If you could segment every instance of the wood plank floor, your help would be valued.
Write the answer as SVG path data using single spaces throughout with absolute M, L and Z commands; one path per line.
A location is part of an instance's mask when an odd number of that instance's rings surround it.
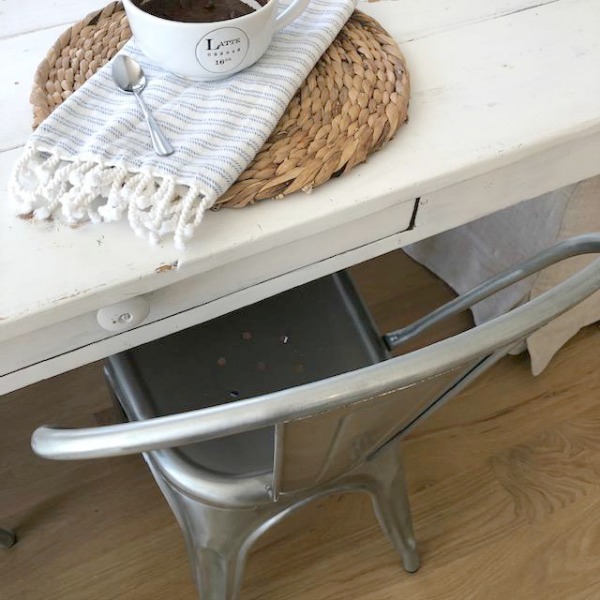
M 249 560 L 243 591 L 243 600 L 468 600 L 598 600 L 600 591 L 600 328 L 592 325 L 570 342 L 540 377 L 532 378 L 525 355 L 506 358 L 483 378 L 413 432 L 404 445 L 416 529 L 423 565 L 416 575 L 407 575 L 377 526 L 367 498 L 360 495 L 335 496 L 316 503 L 291 516 L 259 541 Z M 182 539 L 175 522 L 140 457 L 73 463 L 57 463 L 34 458 L 29 448 L 29 435 L 41 422 L 75 426 L 108 423 L 113 416 L 99 365 L 95 364 L 0 398 L 0 524 L 16 528 L 20 538 L 15 548 L 0 551 L 0 597 L 4 600 L 148 600 L 154 598 L 195 599 Z M 378 321 L 386 328 L 398 326 L 448 298 L 449 291 L 430 275 L 395 252 L 354 270 Z

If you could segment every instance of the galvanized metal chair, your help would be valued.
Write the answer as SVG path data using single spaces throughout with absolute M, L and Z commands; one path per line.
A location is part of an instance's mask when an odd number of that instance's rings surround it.
M 341 272 L 207 323 L 110 358 L 106 366 L 107 379 L 131 423 L 90 429 L 70 430 L 41 427 L 31 439 L 36 454 L 53 459 L 79 459 L 142 453 L 183 530 L 201 600 L 235 600 L 239 595 L 245 558 L 254 540 L 288 513 L 318 497 L 336 491 L 363 491 L 371 495 L 378 520 L 410 573 L 419 568 L 398 440 L 421 420 L 444 403 L 534 331 L 600 289 L 600 259 L 549 292 L 488 323 L 394 359 L 388 352 L 448 317 L 551 264 L 577 254 L 600 252 L 600 234 L 571 239 L 501 274 L 408 327 L 381 338 L 346 275 Z

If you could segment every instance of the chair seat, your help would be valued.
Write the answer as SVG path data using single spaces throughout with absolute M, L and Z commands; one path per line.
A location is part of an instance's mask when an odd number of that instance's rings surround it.
M 347 274 L 343 272 L 314 281 L 216 319 L 109 358 L 106 370 L 111 385 L 128 418 L 134 420 L 184 412 L 253 397 L 323 379 L 385 360 L 389 356 L 383 343 Z M 273 470 L 275 438 L 274 428 L 270 427 L 211 441 L 185 446 L 176 450 L 180 457 L 206 470 L 223 475 L 247 477 Z

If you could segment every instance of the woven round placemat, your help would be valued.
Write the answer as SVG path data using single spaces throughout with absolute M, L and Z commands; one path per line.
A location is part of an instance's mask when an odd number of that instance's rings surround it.
M 375 20 L 356 10 L 334 42 L 321 58 L 291 102 L 274 132 L 237 182 L 217 202 L 217 206 L 241 207 L 263 199 L 283 197 L 301 189 L 307 191 L 351 169 L 388 142 L 407 119 L 409 80 L 404 57 L 393 39 Z M 121 3 L 113 2 L 100 11 L 94 12 L 62 34 L 37 69 L 31 99 L 34 111 L 34 128 L 38 125 L 60 104 L 118 52 L 132 35 Z

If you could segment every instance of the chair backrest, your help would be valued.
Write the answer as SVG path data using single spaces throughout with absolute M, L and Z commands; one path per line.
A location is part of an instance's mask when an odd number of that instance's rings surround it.
M 328 481 L 376 451 L 391 439 L 405 431 L 446 400 L 525 337 L 600 289 L 600 258 L 589 266 L 548 292 L 502 316 L 468 331 L 408 354 L 348 373 L 313 383 L 250 399 L 181 414 L 98 428 L 70 430 L 41 427 L 33 433 L 32 446 L 36 453 L 47 458 L 70 459 L 105 457 L 176 447 L 273 425 L 277 425 L 275 467 L 275 493 L 286 493 Z M 548 265 L 568 257 L 585 253 L 600 253 L 600 233 L 569 240 L 503 273 L 403 330 L 386 336 L 389 346 L 400 344 L 426 328 Z
M 453 388 L 471 369 L 470 365 L 442 373 L 399 390 L 384 393 L 364 401 L 304 419 L 279 424 L 276 429 L 274 490 L 276 494 L 292 493 L 319 484 L 323 484 L 350 470 L 354 465 L 358 465 L 405 429 L 426 410 Z
M 503 345 L 499 337 L 497 342 L 493 342 L 488 351 L 452 369 L 444 369 L 430 377 L 412 382 L 402 389 L 386 390 L 382 395 L 367 399 L 359 403 L 307 418 L 278 424 L 276 434 L 274 490 L 276 494 L 290 493 L 332 480 L 360 463 L 392 439 L 405 433 L 423 418 L 444 403 L 508 352 L 514 344 Z M 386 334 L 385 339 L 391 349 L 405 344 L 442 321 L 470 307 L 476 303 L 550 265 L 583 252 L 598 250 L 596 236 L 583 236 L 575 240 L 569 240 L 553 247 L 518 265 L 510 268 L 405 328 Z M 526 335 L 527 322 L 522 318 L 521 325 L 523 333 L 518 336 L 517 343 Z M 402 359 L 397 359 L 397 369 L 402 369 Z M 448 351 L 449 360 L 453 350 Z

